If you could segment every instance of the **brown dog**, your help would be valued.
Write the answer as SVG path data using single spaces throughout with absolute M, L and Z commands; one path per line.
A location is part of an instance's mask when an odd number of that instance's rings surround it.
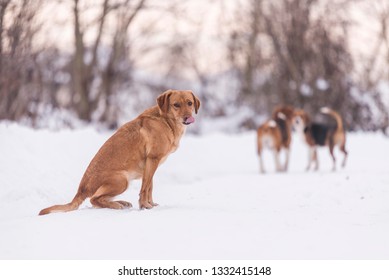
M 164 162 L 169 154 L 174 152 L 179 147 L 179 142 L 185 131 L 186 126 L 194 122 L 193 112 L 197 113 L 200 106 L 200 100 L 190 91 L 167 90 L 157 98 L 157 105 L 145 111 L 135 119 L 119 128 L 115 134 L 106 141 L 89 164 L 80 183 L 78 191 L 74 198 L 70 203 L 63 205 L 57 205 L 41 210 L 39 216 L 55 212 L 65 212 L 77 209 L 84 200 L 89 197 L 93 206 L 101 208 L 121 209 L 125 207 L 132 207 L 131 203 L 124 201 L 111 201 L 114 197 L 124 192 L 131 180 L 142 178 L 142 184 L 140 193 L 139 204 L 140 209 L 145 208 L 149 209 L 157 205 L 153 200 L 152 194 L 153 188 L 153 177 L 158 166 Z
M 287 171 L 288 167 L 289 157 L 289 149 L 291 141 L 291 123 L 293 116 L 294 109 L 290 106 L 280 106 L 274 109 L 272 114 L 272 118 L 259 127 L 257 131 L 257 149 L 260 162 L 260 171 L 265 174 L 265 170 L 263 160 L 263 150 L 267 148 L 272 150 L 274 154 L 276 167 L 277 172 L 283 171 Z M 286 150 L 285 151 L 285 162 L 283 166 L 281 166 L 279 156 L 282 149 Z
M 336 159 L 334 155 L 334 147 L 338 145 L 344 156 L 342 167 L 346 166 L 346 161 L 348 153 L 345 148 L 346 138 L 342 120 L 338 113 L 328 108 L 325 107 L 320 110 L 321 115 L 326 115 L 330 117 L 329 121 L 321 118 L 323 120 L 312 121 L 309 115 L 304 110 L 296 110 L 293 119 L 293 128 L 302 135 L 303 140 L 308 146 L 310 151 L 308 164 L 306 170 L 310 169 L 314 162 L 315 164 L 314 170 L 318 170 L 319 166 L 317 151 L 317 146 L 328 146 L 333 162 L 333 171 L 336 171 Z

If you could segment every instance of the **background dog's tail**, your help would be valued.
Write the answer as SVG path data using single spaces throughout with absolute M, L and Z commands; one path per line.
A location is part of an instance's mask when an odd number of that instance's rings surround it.
M 78 209 L 78 208 L 87 197 L 87 195 L 83 192 L 79 190 L 71 202 L 67 204 L 61 205 L 55 205 L 44 209 L 39 212 L 39 215 L 44 215 L 52 213 L 61 212 L 65 212 L 72 211 Z
M 327 107 L 324 107 L 320 109 L 321 113 L 326 114 L 331 116 L 336 120 L 337 126 L 337 130 L 339 131 L 343 131 L 343 123 L 340 115 L 335 111 Z

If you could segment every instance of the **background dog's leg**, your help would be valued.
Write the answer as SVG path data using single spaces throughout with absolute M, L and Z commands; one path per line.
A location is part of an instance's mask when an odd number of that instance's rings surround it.
M 334 153 L 334 143 L 333 145 L 332 140 L 330 144 L 329 143 L 329 148 L 330 154 L 332 158 L 333 162 L 333 166 L 332 171 L 336 171 L 336 159 Z
M 310 145 L 309 149 L 308 160 L 308 164 L 306 168 L 306 171 L 309 171 L 311 167 L 314 157 L 314 147 L 311 147 Z
M 284 171 L 286 172 L 288 170 L 289 160 L 290 152 L 289 148 L 285 148 L 285 158 Z
M 348 158 L 348 153 L 345 148 L 345 144 L 344 144 L 340 146 L 340 150 L 343 152 L 344 156 L 343 162 L 342 163 L 342 167 L 344 168 L 346 164 L 347 156 Z
M 282 170 L 279 157 L 279 150 L 275 149 L 274 151 L 274 155 L 276 167 L 276 171 L 278 172 L 282 171 Z
M 262 152 L 261 152 L 257 155 L 259 155 L 259 159 L 260 171 L 261 173 L 265 173 L 264 163 L 263 161 Z
M 317 149 L 315 146 L 313 149 L 313 159 L 315 163 L 315 167 L 314 169 L 316 172 L 319 168 L 319 164 L 318 157 Z
M 139 207 L 140 209 L 147 208 L 145 209 L 150 209 L 154 206 L 149 202 L 152 196 L 151 194 L 152 190 L 152 182 L 154 174 L 157 168 L 159 163 L 159 159 L 155 158 L 147 158 L 144 170 L 144 172 L 142 180 L 142 184 L 140 194 L 139 203 Z

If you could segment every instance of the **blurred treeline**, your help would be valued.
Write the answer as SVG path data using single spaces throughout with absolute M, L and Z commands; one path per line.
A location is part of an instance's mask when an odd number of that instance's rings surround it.
M 388 111 L 389 77 L 389 4 L 388 0 L 242 0 L 238 1 L 222 0 L 182 0 L 101 0 L 97 1 L 77 0 L 0 0 L 0 119 L 23 122 L 33 126 L 47 125 L 47 118 L 60 118 L 63 125 L 73 126 L 76 119 L 115 128 L 127 117 L 126 112 L 139 112 L 154 103 L 156 95 L 169 88 L 192 89 L 202 98 L 203 116 L 221 117 L 249 107 L 253 115 L 239 123 L 241 127 L 253 128 L 257 123 L 253 120 L 255 115 L 268 115 L 275 105 L 290 104 L 313 113 L 323 106 L 329 106 L 341 112 L 349 130 L 387 130 L 389 123 Z M 69 34 L 68 44 L 52 41 L 53 33 L 47 34 L 47 25 L 58 32 L 54 37 Z M 355 38 L 355 34 L 369 32 L 369 41 Z M 54 13 L 66 15 L 64 22 L 56 21 Z

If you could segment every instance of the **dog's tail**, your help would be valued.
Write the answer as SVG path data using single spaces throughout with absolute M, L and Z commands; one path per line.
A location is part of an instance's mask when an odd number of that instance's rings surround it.
M 342 119 L 340 115 L 335 111 L 327 107 L 323 107 L 320 109 L 321 113 L 326 114 L 332 116 L 335 120 L 337 124 L 337 131 L 342 131 L 344 130 L 343 125 Z
M 78 209 L 78 208 L 87 197 L 87 196 L 84 191 L 79 190 L 71 202 L 67 204 L 61 205 L 55 205 L 44 209 L 39 212 L 39 215 L 44 215 L 52 213 L 72 211 Z

